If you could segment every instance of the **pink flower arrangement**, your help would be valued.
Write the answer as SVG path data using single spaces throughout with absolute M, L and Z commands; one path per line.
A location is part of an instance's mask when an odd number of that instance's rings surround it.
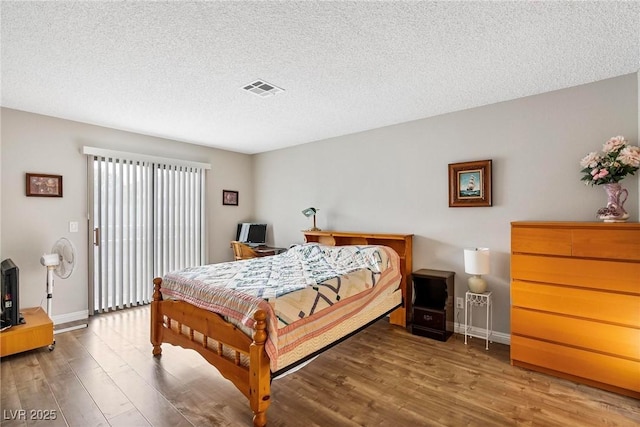
M 580 161 L 580 165 L 584 168 L 580 171 L 583 175 L 582 180 L 588 185 L 598 185 L 619 182 L 628 175 L 633 175 L 640 167 L 640 147 L 636 146 L 632 146 L 625 140 L 623 136 L 616 136 L 604 143 L 602 153 L 591 152 Z

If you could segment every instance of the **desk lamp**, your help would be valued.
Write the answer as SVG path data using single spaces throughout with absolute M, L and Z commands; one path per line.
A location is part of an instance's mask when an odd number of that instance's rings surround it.
M 465 272 L 472 275 L 468 280 L 468 286 L 470 291 L 476 293 L 484 293 L 487 289 L 487 281 L 480 276 L 490 273 L 490 252 L 488 248 L 464 249 L 464 256 Z
M 319 209 L 313 208 L 315 207 L 312 207 L 305 209 L 301 212 L 307 217 L 309 217 L 313 216 L 313 227 L 307 230 L 308 231 L 321 231 L 320 229 L 316 227 L 316 214 Z

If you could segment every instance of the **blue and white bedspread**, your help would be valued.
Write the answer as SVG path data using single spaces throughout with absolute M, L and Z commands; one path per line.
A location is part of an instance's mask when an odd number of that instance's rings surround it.
M 383 268 L 379 246 L 349 246 L 333 247 L 310 243 L 311 244 L 296 245 L 280 255 L 193 267 L 170 273 L 164 277 L 163 289 L 171 288 L 175 292 L 180 293 L 180 283 L 191 286 L 195 280 L 209 287 L 225 288 L 268 301 L 286 294 L 292 292 L 322 283 L 330 279 L 363 269 L 367 269 L 373 273 L 380 273 Z
M 401 280 L 400 260 L 398 254 L 390 248 L 383 246 L 327 246 L 311 243 L 292 247 L 286 252 L 278 255 L 190 268 L 170 273 L 163 277 L 161 291 L 164 297 L 185 301 L 197 307 L 217 313 L 251 337 L 255 321 L 253 317 L 256 310 L 261 309 L 267 313 L 267 340 L 265 347 L 273 372 L 320 348 L 324 342 L 317 339 L 355 316 L 365 312 L 369 306 L 396 294 Z

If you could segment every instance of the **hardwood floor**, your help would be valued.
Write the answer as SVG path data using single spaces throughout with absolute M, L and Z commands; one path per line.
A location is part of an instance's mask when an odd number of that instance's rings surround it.
M 509 365 L 509 347 L 493 343 L 486 352 L 483 340 L 473 339 L 467 347 L 457 334 L 444 343 L 413 335 L 383 320 L 323 354 L 303 369 L 274 381 L 272 387 L 272 403 L 267 413 L 269 426 L 574 426 L 640 426 L 640 401 L 515 367 Z M 56 349 L 51 352 L 44 348 L 1 359 L 2 426 L 44 425 L 49 426 L 249 426 L 252 416 L 247 400 L 196 353 L 164 344 L 162 358 L 153 358 L 149 341 L 149 307 L 142 307 L 92 317 L 88 327 L 56 335 Z M 48 415 L 56 420 L 36 420 Z

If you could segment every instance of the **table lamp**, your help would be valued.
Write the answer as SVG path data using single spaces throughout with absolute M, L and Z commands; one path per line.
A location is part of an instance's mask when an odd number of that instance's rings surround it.
M 488 248 L 473 248 L 471 249 L 464 249 L 464 256 L 465 272 L 472 275 L 468 280 L 468 286 L 470 291 L 474 293 L 484 293 L 487 289 L 487 281 L 480 276 L 490 273 L 490 252 Z
M 316 227 L 316 214 L 319 209 L 313 208 L 315 207 L 311 207 L 306 209 L 305 209 L 301 212 L 307 217 L 313 216 L 313 227 L 307 230 L 308 231 L 321 231 L 320 229 Z

